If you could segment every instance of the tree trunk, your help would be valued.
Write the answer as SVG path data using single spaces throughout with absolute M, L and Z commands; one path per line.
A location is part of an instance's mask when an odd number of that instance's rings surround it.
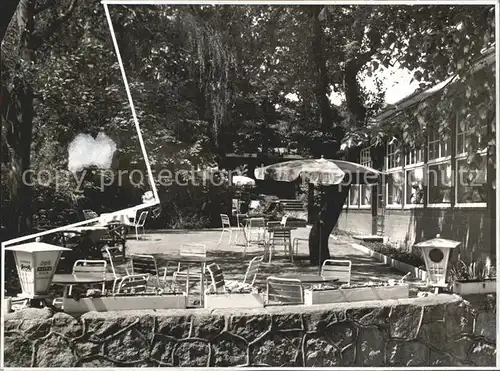
M 309 235 L 309 245 L 310 261 L 311 265 L 321 265 L 325 259 L 330 259 L 329 245 L 329 237 L 341 214 L 343 206 L 347 197 L 350 186 L 326 186 L 322 188 L 323 192 L 320 211 L 314 222 Z
M 30 179 L 23 179 L 23 175 L 30 166 L 30 160 L 34 111 L 33 107 L 34 93 L 29 81 L 15 81 L 13 89 L 6 91 L 4 110 L 2 110 L 2 115 L 5 120 L 6 130 L 6 142 L 8 147 L 10 168 L 9 174 L 10 190 L 10 198 L 15 208 L 14 212 L 16 216 L 10 227 L 16 230 L 19 235 L 24 234 L 31 229 L 32 209 L 31 187 L 27 184 Z M 21 61 L 16 68 L 25 69 L 30 69 L 34 59 L 34 54 L 32 48 L 32 37 L 34 29 L 34 8 L 36 1 L 30 0 L 22 0 L 19 5 L 17 18 L 19 33 L 19 51 Z

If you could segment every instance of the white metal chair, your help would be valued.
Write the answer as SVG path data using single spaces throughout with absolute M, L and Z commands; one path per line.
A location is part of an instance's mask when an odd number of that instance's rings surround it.
M 211 281 L 210 285 L 209 285 L 205 291 L 206 293 L 213 289 L 213 293 L 215 293 L 226 292 L 224 276 L 222 271 L 220 267 L 217 263 L 211 263 L 206 268 L 209 273 Z
M 137 221 L 134 225 L 136 234 L 136 240 L 139 240 L 139 236 L 138 232 L 142 227 L 143 234 L 145 234 L 145 229 L 144 227 L 146 219 L 147 219 L 148 213 L 147 211 L 142 211 Z
M 245 257 L 247 248 L 250 246 L 250 243 L 255 242 L 259 244 L 263 244 L 266 245 L 265 242 L 266 237 L 265 233 L 266 229 L 265 230 L 266 224 L 264 218 L 250 218 L 247 223 L 246 240 L 247 242 L 243 254 Z M 255 231 L 257 234 L 257 239 L 252 238 Z
M 236 286 L 243 287 L 251 288 L 254 286 L 258 272 L 259 272 L 260 266 L 264 258 L 263 256 L 257 256 L 252 259 L 248 264 L 248 265 L 243 281 L 239 282 L 234 280 L 225 280 L 226 287 Z
M 229 245 L 231 244 L 233 228 L 231 225 L 229 216 L 226 214 L 220 214 L 222 227 L 222 230 L 218 244 L 219 245 L 221 244 L 224 233 L 227 232 L 229 233 Z
M 160 288 L 164 286 L 167 280 L 167 268 L 160 268 L 159 270 L 155 257 L 151 255 L 139 254 L 131 254 L 131 265 L 132 269 L 131 274 L 136 275 L 149 275 L 156 279 L 156 287 Z M 163 284 L 160 282 L 163 281 Z
M 299 305 L 304 303 L 304 293 L 302 283 L 299 279 L 286 279 L 271 276 L 267 278 L 267 285 L 265 305 Z
M 97 213 L 95 211 L 88 209 L 84 209 L 86 210 L 82 210 L 83 215 L 84 215 L 85 220 L 87 220 L 97 218 L 99 217 Z
M 129 268 L 130 261 L 125 256 L 122 250 L 115 246 L 112 247 L 106 246 L 104 251 L 103 257 L 108 263 L 108 268 L 110 268 L 115 278 L 113 285 L 113 292 L 117 291 L 116 290 L 118 281 L 124 277 L 130 275 Z
M 122 277 L 119 281 L 115 294 L 131 294 L 148 293 L 148 282 L 151 276 L 138 274 L 136 275 L 129 275 Z
M 107 262 L 104 260 L 76 260 L 73 266 L 72 273 L 76 275 L 81 274 L 83 275 L 91 273 L 97 275 L 102 275 L 103 280 L 101 284 L 100 282 L 102 293 L 106 292 L 105 291 L 105 277 L 107 270 Z M 70 285 L 68 295 L 69 293 L 71 296 L 73 285 Z
M 179 254 L 183 256 L 197 256 L 206 257 L 206 245 L 199 243 L 187 243 L 182 245 L 180 249 Z M 184 265 L 185 267 L 187 263 L 183 263 L 179 262 L 178 264 L 177 271 L 173 275 L 174 283 L 179 278 L 187 278 L 187 271 L 182 269 Z M 201 279 L 202 275 L 201 268 L 201 264 L 199 269 L 197 268 L 193 270 L 190 268 L 189 273 L 190 278 L 193 277 Z
M 264 258 L 263 256 L 257 256 L 252 259 L 249 263 L 244 278 L 243 283 L 252 286 L 254 285 L 256 278 L 260 268 L 260 266 Z
M 321 270 L 321 275 L 327 277 L 338 278 L 338 283 L 342 283 L 350 285 L 351 273 L 351 268 L 352 262 L 349 260 L 338 260 L 327 259 L 323 263 Z

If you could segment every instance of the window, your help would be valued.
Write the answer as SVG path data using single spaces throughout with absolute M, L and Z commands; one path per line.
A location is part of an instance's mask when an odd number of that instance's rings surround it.
M 451 205 L 452 178 L 451 167 L 451 142 L 450 138 L 443 138 L 441 133 L 439 133 L 437 128 L 430 128 L 428 139 L 428 155 L 427 178 L 428 193 L 427 194 L 429 206 L 438 205 Z
M 456 145 L 455 202 L 457 206 L 486 206 L 487 198 L 487 164 L 486 149 L 479 148 L 479 145 L 486 134 L 487 127 L 484 125 L 479 128 L 474 128 L 473 116 L 468 114 L 463 117 L 457 115 L 456 132 Z M 469 155 L 477 151 L 474 157 Z
M 464 155 L 478 149 L 477 147 L 482 140 L 486 135 L 487 128 L 485 124 L 479 129 L 479 133 L 475 133 L 473 126 L 469 119 L 469 114 L 463 120 L 457 119 L 456 144 L 456 156 Z M 476 147 L 475 149 L 470 147 Z
M 403 206 L 403 186 L 404 182 L 402 170 L 397 172 L 394 172 L 387 174 L 387 187 L 386 185 L 387 193 L 387 205 L 398 205 Z
M 419 205 L 423 206 L 424 200 L 424 154 L 422 149 L 412 149 L 405 152 L 405 208 L 417 207 L 414 205 Z
M 402 149 L 399 143 L 396 139 L 392 139 L 387 145 L 386 168 L 386 178 L 387 182 L 386 189 L 386 198 L 388 207 L 402 207 L 403 203 L 404 181 L 402 154 Z
M 399 143 L 394 139 L 387 145 L 387 149 L 386 168 L 388 170 L 400 167 L 402 166 L 401 155 L 401 149 Z
M 360 202 L 361 206 L 369 206 L 371 205 L 372 191 L 372 186 L 370 185 L 361 185 L 360 188 Z
M 415 168 L 406 171 L 406 196 L 405 205 L 423 205 L 424 201 L 424 180 L 423 178 L 424 174 L 424 170 L 423 166 Z
M 448 161 L 444 163 L 428 165 L 428 204 L 436 204 L 451 203 L 451 184 L 452 186 L 451 177 L 451 165 Z
M 457 160 L 456 185 L 456 203 L 459 204 L 482 203 L 486 203 L 487 199 L 487 191 L 486 187 L 487 181 L 487 163 L 486 156 L 482 156 L 478 155 L 475 159 L 469 162 L 466 158 Z
M 443 139 L 442 134 L 438 133 L 437 129 L 433 129 L 431 128 L 429 133 L 428 148 L 428 161 L 446 158 L 451 155 L 451 142 L 450 138 Z
M 368 208 L 371 204 L 372 185 L 361 184 L 359 192 L 360 192 L 360 207 Z M 364 166 L 371 167 L 373 166 L 372 160 L 371 158 L 370 147 L 363 149 L 360 153 L 360 164 Z
M 371 167 L 372 167 L 372 163 L 370 151 L 370 148 L 366 148 L 360 151 L 360 164 L 364 166 Z
M 351 185 L 349 197 L 349 206 L 352 207 L 359 207 L 359 185 Z

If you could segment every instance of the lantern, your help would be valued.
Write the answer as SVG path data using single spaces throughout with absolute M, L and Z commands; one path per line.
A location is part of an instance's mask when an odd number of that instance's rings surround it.
M 32 242 L 30 243 L 8 247 L 5 250 L 13 251 L 17 270 L 21 285 L 22 291 L 21 296 L 27 299 L 36 299 L 46 297 L 62 252 L 71 250 L 71 249 L 41 242 Z
M 447 267 L 451 250 L 459 246 L 461 242 L 440 238 L 439 233 L 436 238 L 413 245 L 421 248 L 427 271 L 427 284 L 436 287 L 446 287 L 446 277 Z

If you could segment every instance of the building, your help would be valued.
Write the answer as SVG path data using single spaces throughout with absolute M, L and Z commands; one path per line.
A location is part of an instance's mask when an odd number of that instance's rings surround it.
M 352 186 L 344 212 L 338 221 L 338 229 L 364 235 L 382 235 L 401 248 L 410 249 L 414 243 L 434 237 L 440 233 L 442 237 L 462 241 L 461 245 L 452 259 L 459 259 L 469 262 L 489 257 L 495 257 L 496 248 L 495 241 L 495 155 L 486 139 L 494 137 L 495 117 L 495 56 L 494 47 L 485 52 L 475 64 L 467 78 L 456 75 L 429 89 L 404 98 L 375 117 L 372 126 L 385 130 L 398 129 L 399 135 L 389 135 L 384 144 L 375 148 L 368 144 L 357 148 L 355 157 L 349 159 L 384 171 L 384 176 L 379 186 Z M 431 124 L 421 125 L 426 120 L 418 113 L 422 111 L 435 111 L 427 121 Z M 408 141 L 409 135 L 418 136 L 421 140 Z M 416 129 L 409 130 L 407 125 L 416 125 Z M 478 103 L 473 105 L 469 102 L 475 99 Z M 475 107 L 472 111 L 467 105 Z

